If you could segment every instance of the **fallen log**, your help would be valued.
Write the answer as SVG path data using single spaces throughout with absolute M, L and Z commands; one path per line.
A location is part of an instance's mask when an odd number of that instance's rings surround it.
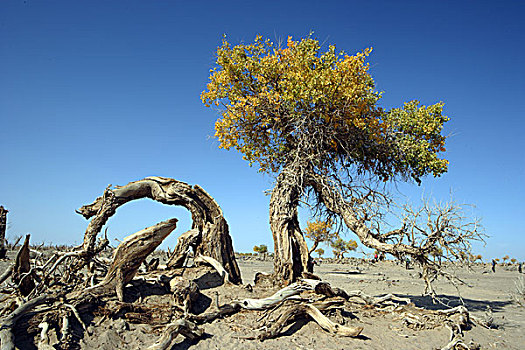
M 266 298 L 258 299 L 245 299 L 239 302 L 240 306 L 245 309 L 254 310 L 261 310 L 270 308 L 285 300 L 302 292 L 302 291 L 311 290 L 313 289 L 311 283 L 305 283 L 303 279 L 302 281 L 296 282 L 288 286 L 281 289 L 271 296 Z
M 348 300 L 351 298 L 358 298 L 362 300 L 365 304 L 371 306 L 375 306 L 379 305 L 388 301 L 400 302 L 410 304 L 411 300 L 408 298 L 404 298 L 398 297 L 393 294 L 389 294 L 382 296 L 378 297 L 370 296 L 366 294 L 359 290 L 350 291 L 348 292 L 342 289 L 336 287 L 332 287 L 329 283 L 315 280 L 304 279 L 303 282 L 308 283 L 312 286 L 316 293 L 328 296 L 329 297 L 337 296 Z

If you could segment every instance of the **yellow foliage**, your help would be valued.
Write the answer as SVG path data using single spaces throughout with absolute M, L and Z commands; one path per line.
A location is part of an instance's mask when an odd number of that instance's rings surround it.
M 444 151 L 445 137 L 441 136 L 442 126 L 449 119 L 442 115 L 443 103 L 430 106 L 420 106 L 418 101 L 407 102 L 403 108 L 386 111 L 377 105 L 382 93 L 377 91 L 366 60 L 372 51 L 372 47 L 348 56 L 345 52 L 336 52 L 335 46 L 331 46 L 323 53 L 318 41 L 310 37 L 295 41 L 289 36 L 285 47 L 277 47 L 269 40 L 258 35 L 252 44 L 241 44 L 233 46 L 224 38 L 222 44 L 217 50 L 217 67 L 211 70 L 210 80 L 200 97 L 206 106 L 222 106 L 221 116 L 215 124 L 215 135 L 223 149 L 236 148 L 250 164 L 257 162 L 261 172 L 277 172 L 286 162 L 291 150 L 296 146 L 298 138 L 310 130 L 303 130 L 298 126 L 304 119 L 325 130 L 324 148 L 311 156 L 318 159 L 316 165 L 323 168 L 326 162 L 337 161 L 344 165 L 350 163 L 376 174 L 385 180 L 397 174 L 405 174 L 416 179 L 428 173 L 437 176 L 446 171 L 448 162 L 438 157 L 436 153 Z M 327 156 L 323 150 L 329 150 L 335 157 Z

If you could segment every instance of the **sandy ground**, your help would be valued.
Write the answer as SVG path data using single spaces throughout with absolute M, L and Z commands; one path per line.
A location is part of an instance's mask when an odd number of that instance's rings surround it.
M 179 335 L 172 349 L 378 349 L 439 349 L 448 343 L 449 331 L 444 327 L 428 330 L 415 331 L 406 327 L 398 316 L 389 313 L 381 314 L 369 312 L 357 306 L 329 316 L 334 322 L 365 327 L 360 338 L 347 338 L 331 335 L 320 328 L 315 322 L 306 320 L 293 325 L 280 337 L 262 342 L 244 338 L 257 335 L 262 312 L 242 311 L 232 316 L 203 325 L 206 336 L 197 342 L 190 342 Z M 494 274 L 485 266 L 476 266 L 472 272 L 462 268 L 454 272 L 472 287 L 461 286 L 460 291 L 466 306 L 472 314 L 484 318 L 489 307 L 497 329 L 487 329 L 477 326 L 465 332 L 465 344 L 472 340 L 481 345 L 481 349 L 525 349 L 525 308 L 512 302 L 510 295 L 515 289 L 515 282 L 519 275 L 517 271 L 507 271 L 500 266 Z M 421 296 L 424 286 L 417 269 L 409 270 L 392 262 L 383 262 L 373 265 L 363 263 L 359 265 L 323 263 L 315 268 L 315 273 L 324 280 L 347 291 L 361 290 L 367 294 L 376 296 L 390 293 L 409 298 L 418 306 L 433 309 L 445 309 L 447 306 L 433 304 L 430 299 Z M 108 320 L 101 322 L 95 317 L 79 342 L 81 349 L 143 349 L 155 342 L 163 328 L 155 329 L 147 325 L 138 325 L 119 320 Z M 202 299 L 196 308 L 204 309 L 210 306 L 218 291 L 221 304 L 240 298 L 259 298 L 273 294 L 274 290 L 255 288 L 252 293 L 246 289 L 233 286 L 208 286 L 203 282 L 201 286 Z M 273 267 L 271 261 L 239 260 L 244 283 L 252 283 L 255 272 L 271 272 Z M 443 281 L 436 284 L 436 290 L 450 307 L 460 304 L 455 287 Z M 166 296 L 152 295 L 161 304 Z M 22 348 L 34 348 L 24 342 L 18 344 Z
M 179 337 L 174 349 L 385 349 L 439 349 L 448 343 L 449 332 L 445 327 L 429 330 L 414 331 L 404 326 L 399 318 L 390 314 L 380 315 L 369 313 L 359 307 L 331 317 L 334 321 L 348 325 L 364 327 L 363 336 L 357 339 L 334 336 L 324 331 L 314 321 L 306 321 L 291 326 L 280 338 L 260 341 L 243 338 L 258 334 L 260 312 L 244 311 L 232 316 L 203 326 L 208 336 L 194 344 Z M 488 306 L 492 310 L 496 330 L 474 327 L 465 333 L 464 342 L 472 340 L 481 345 L 481 349 L 525 349 L 525 308 L 511 302 L 510 294 L 515 288 L 514 282 L 518 276 L 517 271 L 506 271 L 499 268 L 495 274 L 489 272 L 489 268 L 478 266 L 472 273 L 462 269 L 455 272 L 473 287 L 462 286 L 460 290 L 467 307 L 475 316 L 484 317 Z M 349 291 L 358 289 L 370 295 L 379 295 L 390 293 L 409 298 L 418 306 L 434 309 L 447 307 L 433 304 L 430 299 L 420 296 L 424 288 L 423 282 L 417 277 L 417 270 L 408 270 L 391 262 L 383 262 L 376 265 L 361 264 L 357 273 L 357 266 L 342 264 L 322 264 L 316 267 L 315 273 L 333 285 Z M 96 337 L 88 336 L 82 341 L 83 348 L 109 349 L 114 348 L 142 348 L 152 343 L 153 337 L 147 328 L 121 323 L 102 331 L 103 327 L 94 333 Z M 236 298 L 269 296 L 272 290 L 251 292 L 222 286 L 201 291 L 212 300 L 217 291 L 220 295 L 220 302 L 224 303 Z M 251 283 L 256 272 L 271 272 L 273 267 L 270 261 L 239 261 L 244 283 Z M 459 305 L 456 288 L 445 282 L 438 282 L 436 286 L 438 292 L 451 307 Z
M 415 331 L 403 326 L 402 322 L 391 315 L 375 316 L 356 310 L 346 310 L 357 318 L 347 316 L 342 319 L 346 324 L 364 326 L 363 337 L 356 339 L 333 336 L 325 332 L 314 322 L 307 322 L 303 325 L 293 327 L 280 338 L 261 342 L 239 339 L 235 335 L 242 335 L 244 328 L 250 330 L 258 325 L 252 320 L 245 322 L 243 314 L 237 315 L 227 320 L 214 323 L 206 326 L 206 331 L 214 336 L 193 345 L 192 349 L 234 348 L 251 349 L 278 349 L 282 348 L 293 349 L 434 349 L 442 347 L 448 343 L 449 331 L 444 327 L 433 330 Z M 514 282 L 519 274 L 514 271 L 505 271 L 500 268 L 495 274 L 488 273 L 489 269 L 481 266 L 470 272 L 462 269 L 455 273 L 473 287 L 464 286 L 459 289 L 467 307 L 475 316 L 484 317 L 487 307 L 491 308 L 497 329 L 488 330 L 480 327 L 474 327 L 465 333 L 466 344 L 471 340 L 480 344 L 482 349 L 525 349 L 525 308 L 511 302 L 510 294 L 515 288 Z M 349 291 L 358 289 L 370 295 L 379 295 L 390 293 L 409 298 L 418 306 L 435 309 L 446 306 L 432 304 L 431 299 L 420 296 L 424 289 L 423 282 L 417 278 L 417 270 L 407 270 L 388 261 L 373 266 L 368 264 L 359 266 L 361 273 L 356 274 L 357 266 L 338 264 L 322 264 L 315 269 L 316 274 L 333 285 Z M 240 266 L 245 283 L 251 282 L 256 271 L 272 272 L 272 263 L 260 261 L 241 261 Z M 460 304 L 455 287 L 445 282 L 437 282 L 437 291 L 452 307 Z

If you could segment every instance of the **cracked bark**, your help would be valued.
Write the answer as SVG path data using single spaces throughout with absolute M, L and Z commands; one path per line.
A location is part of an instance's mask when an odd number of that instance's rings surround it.
M 299 225 L 297 209 L 300 195 L 300 188 L 287 178 L 287 172 L 284 172 L 279 175 L 272 193 L 270 201 L 270 224 L 274 242 L 274 273 L 277 280 L 287 283 L 293 282 L 302 277 L 305 272 L 313 273 L 313 264 L 311 260 L 307 245 L 302 233 Z

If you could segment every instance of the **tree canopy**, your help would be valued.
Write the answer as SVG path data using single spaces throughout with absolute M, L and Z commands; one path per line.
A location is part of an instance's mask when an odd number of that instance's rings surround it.
M 344 258 L 344 253 L 350 251 L 354 251 L 358 246 L 357 241 L 353 240 L 346 241 L 341 238 L 338 238 L 338 239 L 334 241 L 330 244 L 333 250 L 333 251 L 335 258 Z
M 268 252 L 268 247 L 266 245 L 262 244 L 258 246 L 257 245 L 253 247 L 253 251 L 260 254 L 264 254 Z
M 278 172 L 284 167 L 301 158 L 315 173 L 334 173 L 344 169 L 363 173 L 368 172 L 384 180 L 399 176 L 416 180 L 427 174 L 438 176 L 447 170 L 448 161 L 438 155 L 445 150 L 445 138 L 441 133 L 443 124 L 449 119 L 442 114 L 443 102 L 425 107 L 416 100 L 405 103 L 403 107 L 386 110 L 378 105 L 383 93 L 377 91 L 366 60 L 373 49 L 368 49 L 349 55 L 331 45 L 323 51 L 319 41 L 310 36 L 297 41 L 289 37 L 286 46 L 277 45 L 259 35 L 253 43 L 232 46 L 225 38 L 217 51 L 217 66 L 211 70 L 210 81 L 200 97 L 207 106 L 222 106 L 221 117 L 215 124 L 216 135 L 223 149 L 236 148 L 250 164 L 257 163 L 261 172 Z

